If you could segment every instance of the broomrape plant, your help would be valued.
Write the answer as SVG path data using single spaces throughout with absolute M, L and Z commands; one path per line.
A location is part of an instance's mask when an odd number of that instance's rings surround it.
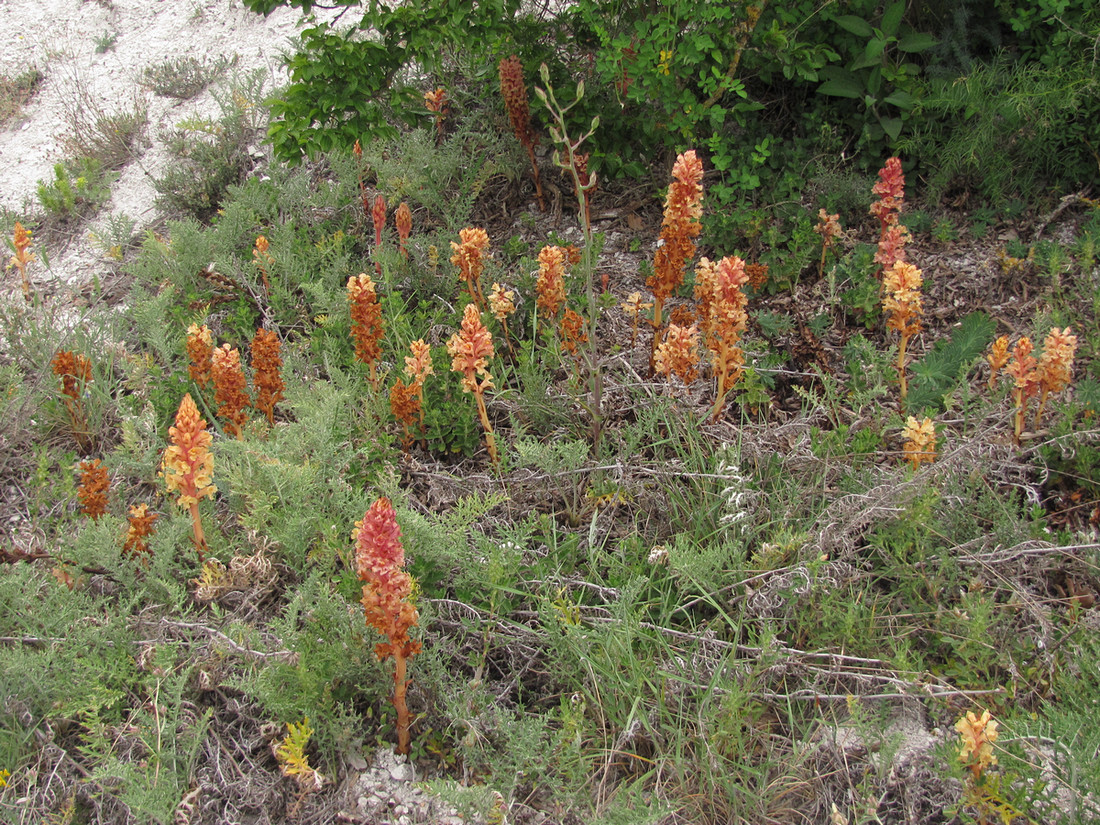
M 466 285 L 471 298 L 479 311 L 485 308 L 485 299 L 480 286 L 480 277 L 484 267 L 484 259 L 490 244 L 487 233 L 482 228 L 465 228 L 459 231 L 460 243 L 451 242 L 453 254 L 450 260 L 459 270 L 460 277 Z
M 527 152 L 531 162 L 536 190 L 536 198 L 541 212 L 546 210 L 539 171 L 534 151 L 538 143 L 538 137 L 531 124 L 527 89 L 523 79 L 523 69 L 518 57 L 513 55 L 501 60 L 498 66 L 501 93 L 516 137 Z
M 191 324 L 187 331 L 186 349 L 190 362 L 188 367 L 189 377 L 203 390 L 213 382 L 213 367 L 212 363 L 213 345 L 213 338 L 211 330 L 204 325 Z
M 710 353 L 716 381 L 716 394 L 710 420 L 715 423 L 720 416 L 727 396 L 743 375 L 744 355 L 739 343 L 747 325 L 747 299 L 743 290 L 748 281 L 744 260 L 734 256 L 724 258 L 715 265 L 705 257 L 701 259 L 696 269 L 696 283 L 695 294 L 705 345 Z
M 922 330 L 921 316 L 923 311 L 920 289 L 922 284 L 922 271 L 902 260 L 895 260 L 885 274 L 883 281 L 883 309 L 890 314 L 886 323 L 886 328 L 896 330 L 900 336 L 896 366 L 899 376 L 900 394 L 903 404 L 907 395 L 906 353 L 909 340 Z
M 83 514 L 94 521 L 98 520 L 107 510 L 107 502 L 109 486 L 109 479 L 107 470 L 98 458 L 90 462 L 84 461 L 80 462 L 81 478 L 78 490 L 78 496 Z
M 32 288 L 27 272 L 27 266 L 36 260 L 35 254 L 30 251 L 31 239 L 31 232 L 24 227 L 18 220 L 14 225 L 13 242 L 15 253 L 11 258 L 8 266 L 16 268 L 20 273 L 24 298 L 29 304 L 32 300 Z
M 473 393 L 477 406 L 478 413 L 485 435 L 487 448 L 494 465 L 499 465 L 499 460 L 493 430 L 488 418 L 484 397 L 485 390 L 493 388 L 493 377 L 487 369 L 488 359 L 493 357 L 494 349 L 491 334 L 481 321 L 479 312 L 474 304 L 468 304 L 465 309 L 460 331 L 452 336 L 447 345 L 448 352 L 452 357 L 452 371 L 462 374 L 461 384 L 464 392 Z
M 188 508 L 192 517 L 194 544 L 201 563 L 208 549 L 205 539 L 198 507 L 200 499 L 213 496 L 217 489 L 212 483 L 213 456 L 210 450 L 212 438 L 190 394 L 186 394 L 181 402 L 174 424 L 168 431 L 172 444 L 166 449 L 163 460 L 163 472 L 168 493 L 178 493 L 177 502 L 179 506 Z
M 355 345 L 355 358 L 368 366 L 370 383 L 377 388 L 377 363 L 381 356 L 381 339 L 384 333 L 385 326 L 374 283 L 368 274 L 362 273 L 357 276 L 352 276 L 347 283 L 347 292 L 351 318 L 351 332 Z
M 420 339 L 410 344 L 411 355 L 405 357 L 404 373 L 410 380 L 408 385 L 399 377 L 391 389 L 390 397 L 391 411 L 404 430 L 404 445 L 406 449 L 412 442 L 412 427 L 417 423 L 422 436 L 425 431 L 423 404 L 423 387 L 427 376 L 434 374 L 429 345 Z
M 256 393 L 255 408 L 265 414 L 270 425 L 274 425 L 274 407 L 283 397 L 285 385 L 281 376 L 282 359 L 280 355 L 281 343 L 274 331 L 258 328 L 250 346 L 253 372 L 253 381 Z
M 212 363 L 213 380 L 215 388 L 215 400 L 218 405 L 218 416 L 225 421 L 227 430 L 239 439 L 243 437 L 243 426 L 247 418 L 245 409 L 251 405 L 247 391 L 247 382 L 242 369 L 239 350 L 224 343 L 222 346 L 214 349 L 211 357 Z
M 82 354 L 61 349 L 55 356 L 51 363 L 52 370 L 61 380 L 62 400 L 69 415 L 72 434 L 80 449 L 86 453 L 90 447 L 90 434 L 82 399 L 87 385 L 92 381 L 91 362 Z
M 395 663 L 393 703 L 397 713 L 398 753 L 408 755 L 410 749 L 409 716 L 406 700 L 408 681 L 406 677 L 407 660 L 421 651 L 421 642 L 410 638 L 409 631 L 418 625 L 418 611 L 412 600 L 413 581 L 404 569 L 405 559 L 395 512 L 388 498 L 382 497 L 375 501 L 355 527 L 353 534 L 357 572 L 363 582 L 362 599 L 367 623 L 387 640 L 375 645 L 375 653 L 380 661 L 392 657 Z

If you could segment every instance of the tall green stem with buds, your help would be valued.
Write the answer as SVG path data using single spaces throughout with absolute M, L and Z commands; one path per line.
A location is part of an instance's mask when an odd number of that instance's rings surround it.
M 564 106 L 558 102 L 550 83 L 548 66 L 541 64 L 540 75 L 545 88 L 535 87 L 535 94 L 547 108 L 553 121 L 549 130 L 555 145 L 554 162 L 572 177 L 578 204 L 578 222 L 584 238 L 581 263 L 585 275 L 588 330 L 584 358 L 588 374 L 590 400 L 586 407 L 591 417 L 591 440 L 594 450 L 598 450 L 603 425 L 602 402 L 602 375 L 597 346 L 596 329 L 598 310 L 595 285 L 595 248 L 587 197 L 597 186 L 597 174 L 587 171 L 587 157 L 578 151 L 585 140 L 592 136 L 599 125 L 599 116 L 594 117 L 585 133 L 576 139 L 570 138 L 565 115 L 582 99 L 584 92 L 584 81 L 578 82 L 573 103 Z

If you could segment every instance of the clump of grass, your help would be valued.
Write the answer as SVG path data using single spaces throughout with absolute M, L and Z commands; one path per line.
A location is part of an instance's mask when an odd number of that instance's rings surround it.
M 62 105 L 63 117 L 68 127 L 61 139 L 61 146 L 70 158 L 93 158 L 109 169 L 117 169 L 132 159 L 139 143 L 144 137 L 148 121 L 147 107 L 136 98 L 117 107 L 107 108 L 102 101 L 93 96 L 86 81 L 75 74 L 66 79 L 66 93 Z
M 170 59 L 144 69 L 140 81 L 142 86 L 161 96 L 182 100 L 191 99 L 203 91 L 216 79 L 238 62 L 238 56 L 231 57 L 221 56 L 213 60 L 201 60 L 191 56 L 187 56 Z
M 15 75 L 0 75 L 0 126 L 4 126 L 19 115 L 23 108 L 35 94 L 44 77 L 43 73 L 36 68 L 31 68 Z

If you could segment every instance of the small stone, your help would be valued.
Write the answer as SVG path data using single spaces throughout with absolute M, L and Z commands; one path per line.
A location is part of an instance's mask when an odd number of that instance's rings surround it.
M 416 780 L 416 772 L 414 766 L 408 763 L 395 765 L 389 769 L 389 773 L 392 780 L 402 782 L 411 782 Z

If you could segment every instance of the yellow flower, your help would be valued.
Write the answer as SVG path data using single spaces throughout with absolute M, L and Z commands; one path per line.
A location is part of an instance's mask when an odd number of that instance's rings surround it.
M 997 759 L 993 752 L 993 744 L 998 738 L 998 723 L 991 719 L 988 709 L 982 712 L 981 716 L 976 716 L 973 712 L 969 712 L 956 723 L 955 730 L 959 733 L 962 745 L 958 759 L 970 768 L 973 777 L 976 781 L 986 769 L 997 764 Z
M 921 463 L 931 463 L 935 457 L 936 435 L 933 421 L 927 417 L 919 423 L 913 416 L 909 416 L 903 430 L 904 443 L 903 450 L 906 458 L 916 470 Z
M 668 76 L 670 73 L 670 63 L 674 53 L 670 50 L 662 50 L 660 52 L 658 65 L 657 69 L 659 73 Z

